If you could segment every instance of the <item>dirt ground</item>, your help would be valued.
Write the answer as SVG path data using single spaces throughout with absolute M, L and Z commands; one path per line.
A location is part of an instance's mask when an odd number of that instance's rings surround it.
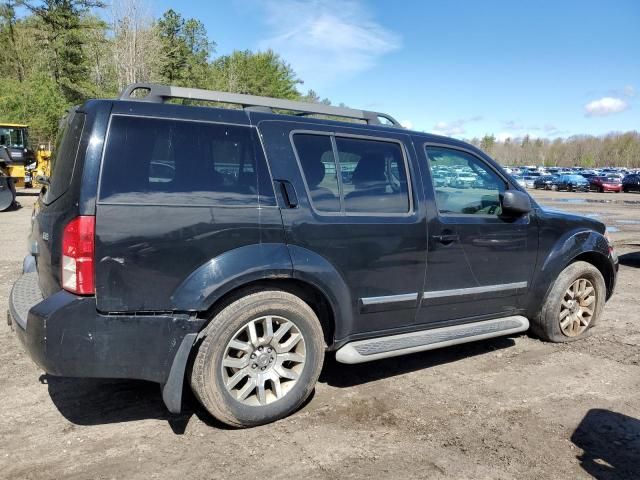
M 527 335 L 498 339 L 355 366 L 338 365 L 329 357 L 314 396 L 298 413 L 275 424 L 249 430 L 229 430 L 212 420 L 192 398 L 187 399 L 184 415 L 170 416 L 163 406 L 158 385 L 143 382 L 56 378 L 44 375 L 25 354 L 4 319 L 0 325 L 0 478 L 138 479 L 169 478 L 470 478 L 566 479 L 587 478 L 640 478 L 640 319 L 638 293 L 640 282 L 640 194 L 613 194 L 534 193 L 542 204 L 598 217 L 611 226 L 622 263 L 616 292 L 591 338 L 563 345 L 544 343 Z M 0 213 L 0 312 L 6 311 L 9 288 L 20 272 L 34 196 L 21 194 L 22 209 Z

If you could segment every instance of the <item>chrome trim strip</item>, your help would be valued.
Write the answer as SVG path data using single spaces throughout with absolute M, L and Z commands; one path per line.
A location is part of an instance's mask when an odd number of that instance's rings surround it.
M 446 290 L 440 290 L 424 292 L 422 298 L 423 300 L 446 297 L 469 295 L 514 290 L 527 288 L 528 282 L 514 282 L 516 283 L 490 285 L 486 286 Z
M 370 297 L 360 298 L 363 306 L 377 305 L 389 303 L 405 302 L 412 301 L 416 301 L 418 297 L 418 293 L 411 293 L 407 294 L 403 294 L 387 296 Z

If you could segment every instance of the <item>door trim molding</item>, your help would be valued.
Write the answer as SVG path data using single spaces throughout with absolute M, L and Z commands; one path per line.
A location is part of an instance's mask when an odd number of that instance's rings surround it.
M 367 297 L 360 298 L 360 313 L 370 313 L 393 310 L 410 308 L 414 308 L 418 305 L 419 292 L 415 292 L 413 293 L 401 294 L 385 296 Z
M 528 285 L 528 282 L 518 282 L 503 284 L 499 284 L 467 288 L 445 290 L 427 291 L 423 292 L 422 301 L 426 300 L 439 298 L 471 295 L 509 291 L 516 290 L 526 289 Z

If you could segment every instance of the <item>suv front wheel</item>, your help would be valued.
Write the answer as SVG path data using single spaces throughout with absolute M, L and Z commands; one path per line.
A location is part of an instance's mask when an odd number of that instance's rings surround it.
M 531 323 L 532 331 L 541 338 L 553 342 L 567 342 L 576 340 L 586 337 L 600 316 L 605 303 L 606 289 L 604 278 L 598 269 L 591 264 L 583 261 L 577 261 L 566 267 L 559 275 L 549 293 L 538 316 Z
M 190 378 L 191 386 L 196 396 L 207 410 L 219 420 L 229 425 L 239 427 L 250 427 L 275 421 L 296 411 L 312 392 L 322 367 L 324 356 L 324 339 L 319 320 L 309 305 L 294 295 L 281 291 L 265 291 L 248 295 L 230 304 L 214 317 L 204 331 L 204 337 L 197 351 Z

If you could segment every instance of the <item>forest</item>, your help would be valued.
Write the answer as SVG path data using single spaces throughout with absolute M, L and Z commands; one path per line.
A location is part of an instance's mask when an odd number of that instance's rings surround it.
M 60 119 L 68 108 L 90 98 L 107 98 L 116 96 L 127 84 L 135 82 L 153 82 L 316 102 L 331 103 L 312 90 L 303 91 L 303 82 L 289 64 L 274 51 L 237 50 L 225 55 L 216 55 L 216 44 L 200 19 L 183 17 L 177 10 L 169 9 L 156 18 L 145 0 L 114 0 L 108 4 L 100 0 L 10 0 L 0 3 L 0 86 L 0 122 L 29 123 L 32 144 L 50 144 L 54 142 Z M 640 167 L 640 135 L 637 131 L 599 136 L 577 136 L 553 139 L 523 137 L 498 141 L 490 134 L 469 141 L 507 165 L 559 165 Z

